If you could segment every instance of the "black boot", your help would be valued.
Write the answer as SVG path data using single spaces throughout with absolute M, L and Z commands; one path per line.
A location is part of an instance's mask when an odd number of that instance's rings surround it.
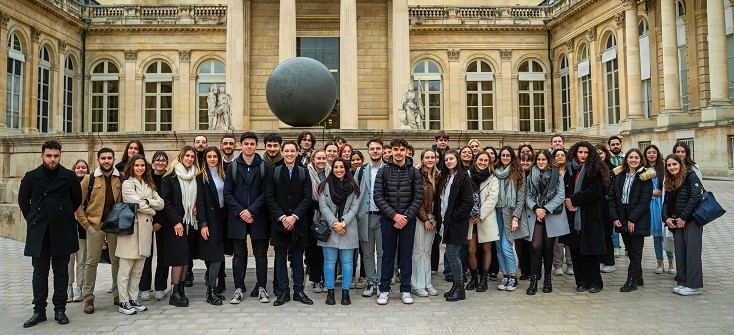
M 465 287 L 465 290 L 475 290 L 477 289 L 478 281 L 478 274 L 477 270 L 474 269 L 470 271 L 470 274 L 471 278 Z
M 334 305 L 336 304 L 335 299 L 335 293 L 334 289 L 328 289 L 325 303 L 328 305 Z
M 180 293 L 179 285 L 180 286 L 184 286 L 179 284 L 174 284 L 169 299 L 169 304 L 178 307 L 188 307 L 188 301 L 184 300 Z
M 550 273 L 544 275 L 544 279 L 542 291 L 544 293 L 551 293 L 552 291 L 552 277 Z
M 185 291 L 185 284 L 183 285 L 178 285 L 178 287 L 179 293 L 183 300 L 188 306 L 189 302 L 189 298 L 186 296 Z
M 207 291 L 206 295 L 207 295 L 206 301 L 212 305 L 222 305 L 222 300 L 216 292 L 216 287 L 213 283 L 207 287 Z
M 446 298 L 452 295 L 458 289 L 457 286 L 462 286 L 463 288 L 463 285 L 462 284 L 458 284 L 455 282 L 453 282 L 453 284 L 450 290 L 444 293 L 444 297 Z
M 488 282 L 487 284 L 488 276 L 488 272 L 484 270 L 481 270 L 480 273 L 479 277 L 479 281 L 477 285 L 476 292 L 484 292 L 488 290 Z
M 351 304 L 351 300 L 349 294 L 349 290 L 342 290 L 342 294 L 341 305 L 349 305 Z
M 640 271 L 638 273 L 636 283 L 637 286 L 644 286 L 644 282 L 642 274 L 642 270 L 640 268 Z
M 531 274 L 530 277 L 529 285 L 526 291 L 526 294 L 529 295 L 535 295 L 537 291 L 537 283 L 538 279 L 535 274 Z
M 465 300 L 465 290 L 463 285 L 459 284 L 460 285 L 456 285 L 456 289 L 453 292 L 453 294 L 450 294 L 447 298 L 446 296 L 446 301 L 454 301 Z
M 637 288 L 637 278 L 630 276 L 629 275 L 624 285 L 620 288 L 620 292 L 628 292 L 635 291 Z
M 193 286 L 194 276 L 193 278 L 193 273 L 190 269 L 185 276 L 184 285 L 182 286 L 191 287 Z

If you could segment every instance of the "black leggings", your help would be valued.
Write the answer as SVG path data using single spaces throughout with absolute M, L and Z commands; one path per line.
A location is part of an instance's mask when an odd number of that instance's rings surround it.
M 531 253 L 530 257 L 531 267 L 531 274 L 539 278 L 541 269 L 541 261 L 545 262 L 544 273 L 545 275 L 549 276 L 553 267 L 552 265 L 554 253 L 553 252 L 555 238 L 548 238 L 545 223 L 536 221 L 534 228 L 533 236 L 531 244 Z

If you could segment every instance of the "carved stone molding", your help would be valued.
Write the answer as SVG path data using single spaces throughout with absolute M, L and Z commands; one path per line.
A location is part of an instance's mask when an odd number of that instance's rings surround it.
M 66 41 L 60 40 L 58 44 L 59 52 L 61 53 L 65 53 L 67 45 Z
M 623 0 L 623 7 L 625 10 L 635 8 L 636 10 L 637 6 L 637 0 Z
M 179 57 L 180 61 L 185 62 L 189 62 L 191 59 L 191 50 L 179 50 Z
M 41 32 L 40 31 L 37 27 L 33 26 L 31 28 L 31 37 L 33 41 L 39 41 Z
M 620 12 L 615 15 L 615 21 L 617 28 L 620 28 L 624 26 L 625 22 L 625 14 L 624 12 Z
M 646 0 L 644 1 L 645 7 L 645 11 L 647 12 L 655 8 L 656 2 L 656 0 Z
M 500 58 L 503 60 L 510 60 L 512 56 L 512 49 L 500 49 Z
M 460 56 L 460 49 L 448 49 L 447 52 L 447 56 L 450 61 L 458 61 Z
M 574 42 L 573 44 L 573 39 L 568 39 L 570 40 L 567 40 L 565 44 L 566 44 L 567 52 L 573 52 L 573 48 Z
M 0 28 L 5 29 L 7 29 L 7 26 L 10 18 L 9 15 L 3 12 L 0 12 Z
M 594 40 L 596 39 L 597 31 L 596 27 L 590 27 L 587 32 L 587 36 L 589 40 Z
M 125 59 L 128 61 L 136 61 L 138 56 L 138 51 L 136 50 L 124 50 Z

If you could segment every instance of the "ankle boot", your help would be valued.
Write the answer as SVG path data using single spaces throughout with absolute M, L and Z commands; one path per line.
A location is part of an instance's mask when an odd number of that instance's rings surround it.
M 643 273 L 641 269 L 640 270 L 636 278 L 636 285 L 639 286 L 644 286 Z
M 334 305 L 336 304 L 335 299 L 335 293 L 334 289 L 328 289 L 325 303 L 328 305 Z
M 465 300 L 465 289 L 463 285 L 459 284 L 458 284 L 453 291 L 453 292 L 446 297 L 446 301 L 450 301 L 450 302 L 454 301 Z
M 174 284 L 171 293 L 169 300 L 169 304 L 178 307 L 188 307 L 188 302 L 183 300 L 183 299 L 180 294 L 180 291 L 178 287 L 183 285 L 178 284 Z
M 535 295 L 537 291 L 537 283 L 538 279 L 536 275 L 532 274 L 531 273 L 529 285 L 526 291 L 526 294 L 529 295 Z
M 544 279 L 542 291 L 544 293 L 548 293 L 552 292 L 552 278 L 551 274 L 545 274 L 544 277 Z
M 207 303 L 211 304 L 212 305 L 222 305 L 222 299 L 220 299 L 218 294 L 216 292 L 216 285 L 211 283 L 210 284 L 207 288 L 207 294 L 206 292 L 207 297 L 206 299 Z
M 341 305 L 349 305 L 351 304 L 351 300 L 349 294 L 349 290 L 342 290 L 342 294 Z
M 446 298 L 454 294 L 457 289 L 457 286 L 464 286 L 461 284 L 457 284 L 457 282 L 453 282 L 451 289 L 448 292 L 444 293 L 444 297 Z
M 478 274 L 477 270 L 474 269 L 470 271 L 471 279 L 467 284 L 466 283 L 465 290 L 476 290 L 478 283 Z
M 479 281 L 477 285 L 476 292 L 484 292 L 488 290 L 488 282 L 487 284 L 488 276 L 488 272 L 484 270 L 480 271 Z
M 632 276 L 628 276 L 628 277 L 624 285 L 620 288 L 620 292 L 629 292 L 633 291 L 637 289 L 637 279 Z
M 179 294 L 184 302 L 187 304 L 189 303 L 189 298 L 186 296 L 185 291 L 185 284 L 183 285 L 178 285 Z

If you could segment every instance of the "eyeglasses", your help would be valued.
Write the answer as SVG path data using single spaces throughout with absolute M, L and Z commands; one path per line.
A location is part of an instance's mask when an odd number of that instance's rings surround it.
M 157 159 L 155 160 L 154 161 L 154 162 L 159 163 L 165 163 L 169 162 L 165 159 Z

